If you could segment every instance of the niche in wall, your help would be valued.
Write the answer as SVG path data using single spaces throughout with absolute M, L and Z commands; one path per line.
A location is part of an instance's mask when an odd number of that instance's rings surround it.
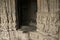
M 24 29 L 25 27 L 25 30 L 27 26 L 28 29 L 33 27 L 33 29 L 36 30 L 36 25 L 37 25 L 36 19 L 37 15 L 36 12 L 37 14 L 37 0 L 16 0 L 16 17 L 17 21 L 16 19 L 17 26 L 16 29 Z M 35 28 L 35 29 L 34 29 L 34 28 Z

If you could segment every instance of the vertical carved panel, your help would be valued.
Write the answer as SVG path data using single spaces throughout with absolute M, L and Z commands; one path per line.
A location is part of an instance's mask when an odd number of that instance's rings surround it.
M 50 12 L 58 12 L 59 10 L 59 3 L 58 2 L 60 1 L 56 0 L 50 0 L 48 1 L 49 3 Z
M 58 36 L 59 35 L 59 29 L 58 28 L 59 28 L 58 22 L 59 22 L 59 12 L 58 11 L 59 11 L 59 9 L 58 6 L 60 6 L 58 5 L 58 0 L 45 0 L 45 2 L 44 2 L 44 0 L 41 0 L 41 3 L 39 5 L 42 6 L 40 7 L 41 9 L 38 10 L 38 12 L 37 12 L 37 30 L 39 34 L 39 39 L 37 39 L 38 40 L 40 39 L 40 40 L 58 40 L 60 38 Z M 46 10 L 48 10 L 47 12 Z M 46 2 L 46 4 L 45 3 Z M 44 3 L 44 4 L 43 4 Z M 46 4 L 47 4 L 47 5 Z M 47 8 L 47 9 L 46 9 Z M 46 10 L 45 10 L 46 9 Z M 45 10 L 45 11 L 44 10 Z
M 7 28 L 8 24 L 7 26 L 7 20 L 6 11 L 5 7 L 6 9 L 5 4 L 5 0 L 0 0 L 0 22 L 1 20 L 0 27 L 0 40 L 9 40 L 9 33 L 7 32 Z
M 14 4 L 15 0 L 0 0 L 0 40 L 15 40 L 13 39 L 14 37 L 13 33 L 14 35 L 14 31 L 12 30 L 15 30 L 16 23 L 14 22 L 16 21 L 15 14 L 15 2 Z M 13 32 L 12 33 L 12 31 L 13 31 Z M 12 37 L 12 38 L 11 39 L 11 37 Z
M 41 12 L 48 12 L 48 5 L 47 0 L 37 0 L 38 11 Z

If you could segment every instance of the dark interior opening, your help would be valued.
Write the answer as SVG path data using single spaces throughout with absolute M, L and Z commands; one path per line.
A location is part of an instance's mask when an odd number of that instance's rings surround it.
M 29 25 L 33 26 L 36 26 L 36 21 L 37 13 L 36 15 L 37 9 L 37 0 L 16 0 L 16 17 L 17 21 L 16 19 L 17 26 L 16 29 L 21 29 L 23 25 L 24 26 L 31 26 Z

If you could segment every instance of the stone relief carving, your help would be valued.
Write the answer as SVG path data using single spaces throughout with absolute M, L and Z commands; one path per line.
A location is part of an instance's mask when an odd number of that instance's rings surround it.
M 47 34 L 48 36 L 50 36 L 48 35 L 53 36 L 58 38 L 58 28 L 59 26 L 57 24 L 59 20 L 59 15 L 57 13 L 53 14 L 54 13 L 49 14 L 45 13 L 47 14 L 40 14 L 40 16 L 38 16 L 38 27 L 39 25 L 38 30 L 42 31 L 40 32 Z M 39 28 L 40 28 L 41 29 L 39 29 Z M 45 40 L 46 40 L 46 39 L 45 38 Z M 48 40 L 48 39 L 47 38 L 47 40 Z
M 52 39 L 46 38 L 42 39 L 45 40 L 50 40 Z

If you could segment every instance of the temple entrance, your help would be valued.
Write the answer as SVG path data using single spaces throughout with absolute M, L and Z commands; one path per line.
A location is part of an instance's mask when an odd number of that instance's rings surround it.
M 17 29 L 21 28 L 21 26 L 29 26 L 31 24 L 35 26 L 36 25 L 36 16 L 37 16 L 36 13 L 37 12 L 37 0 L 16 0 L 16 15 L 17 17 L 16 18 L 17 18 L 17 25 L 18 25 Z M 34 24 L 35 24 L 35 25 Z

